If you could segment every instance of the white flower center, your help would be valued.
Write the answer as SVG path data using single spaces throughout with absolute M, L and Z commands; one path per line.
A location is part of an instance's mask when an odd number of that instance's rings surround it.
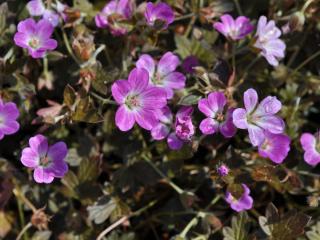
M 136 109 L 140 107 L 141 107 L 141 103 L 140 99 L 138 95 L 128 95 L 126 98 L 125 102 L 126 106 L 132 110 Z
M 29 41 L 29 46 L 34 49 L 38 49 L 40 45 L 40 40 L 36 37 L 32 37 Z

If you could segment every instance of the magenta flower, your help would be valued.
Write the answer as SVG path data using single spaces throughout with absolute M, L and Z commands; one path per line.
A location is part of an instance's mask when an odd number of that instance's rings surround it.
M 106 5 L 102 10 L 101 12 L 96 15 L 95 20 L 96 26 L 99 28 L 109 28 L 111 32 L 114 36 L 118 36 L 126 34 L 128 30 L 125 26 L 121 24 L 121 21 L 127 20 L 131 18 L 133 13 L 133 1 L 131 0 L 113 0 L 106 4 Z
M 128 80 L 117 80 L 112 86 L 112 93 L 113 97 L 120 106 L 116 112 L 115 121 L 118 128 L 122 131 L 129 131 L 134 125 L 136 121 L 139 126 L 147 130 L 151 130 L 158 122 L 158 121 L 155 115 L 155 111 L 165 106 L 167 102 L 166 99 L 166 93 L 163 89 L 156 87 L 150 86 L 148 85 L 149 79 L 148 72 L 144 69 L 135 68 L 131 71 L 129 75 Z
M 154 4 L 152 2 L 148 2 L 146 8 L 145 14 L 145 18 L 147 22 L 148 25 L 151 26 L 155 27 L 159 29 L 167 29 L 169 24 L 173 22 L 175 17 L 172 9 L 168 4 L 161 2 Z
M 249 18 L 242 16 L 237 17 L 236 21 L 228 14 L 226 14 L 220 17 L 222 22 L 218 22 L 214 23 L 213 27 L 227 38 L 234 40 L 237 40 L 242 39 L 253 31 L 253 25 L 251 25 L 250 20 Z
M 269 96 L 265 98 L 258 104 L 258 96 L 256 91 L 252 88 L 245 91 L 244 96 L 244 102 L 245 108 L 238 108 L 234 110 L 233 115 L 233 122 L 236 127 L 242 129 L 248 129 L 249 138 L 253 146 L 258 146 L 262 144 L 265 139 L 265 135 L 264 130 L 268 130 L 270 132 L 274 134 L 279 134 L 283 133 L 285 126 L 284 121 L 279 117 L 275 115 L 278 111 L 279 112 L 282 106 L 281 102 L 275 97 Z
M 16 133 L 19 129 L 20 125 L 19 124 L 16 120 L 19 116 L 19 111 L 15 103 L 11 102 L 4 103 L 1 98 L 0 100 L 0 140 L 4 138 L 4 135 L 10 135 Z
M 175 71 L 180 63 L 179 58 L 171 52 L 167 52 L 161 57 L 160 61 L 156 64 L 154 60 L 150 55 L 147 54 L 141 55 L 136 64 L 137 68 L 145 69 L 149 72 L 150 84 L 159 87 L 164 88 L 167 94 L 167 98 L 170 99 L 173 97 L 173 89 L 181 89 L 185 87 L 186 77 L 182 73 Z
M 300 142 L 304 151 L 305 151 L 304 156 L 304 158 L 305 162 L 312 166 L 316 166 L 319 162 L 320 164 L 320 131 L 319 131 L 314 135 L 313 135 L 310 133 L 303 133 L 300 139 Z
M 227 103 L 225 96 L 222 92 L 213 92 L 209 94 L 208 98 L 203 99 L 199 100 L 198 105 L 199 110 L 207 116 L 207 118 L 201 121 L 200 125 L 200 129 L 202 133 L 207 135 L 212 134 L 219 132 L 225 137 L 229 138 L 235 135 L 236 131 L 233 121 L 232 114 L 235 108 L 231 108 L 225 111 L 225 106 Z
M 66 144 L 62 141 L 58 142 L 51 146 L 48 145 L 47 137 L 39 134 L 29 139 L 29 143 L 30 147 L 24 148 L 22 152 L 21 161 L 24 166 L 35 169 L 33 174 L 34 180 L 38 183 L 50 183 L 56 178 L 61 178 L 67 173 L 68 169 L 68 165 L 64 160 L 68 152 Z
M 273 162 L 280 165 L 287 156 L 290 149 L 290 139 L 287 135 L 281 134 L 275 134 L 268 132 L 270 131 L 265 131 L 265 139 L 263 143 L 258 147 L 259 153 L 259 155 L 266 158 L 270 158 Z
M 258 25 L 256 35 L 256 41 L 254 45 L 254 47 L 255 47 L 261 50 L 261 55 L 265 57 L 269 64 L 273 66 L 278 66 L 279 63 L 278 60 L 284 58 L 286 46 L 284 42 L 280 39 L 279 38 L 281 35 L 281 31 L 280 29 L 276 27 L 275 22 L 272 20 L 268 22 L 267 23 L 267 19 L 264 15 L 259 18 Z
M 251 196 L 249 195 L 250 193 L 250 189 L 244 184 L 242 184 L 243 189 L 243 193 L 241 197 L 238 199 L 234 197 L 231 193 L 227 191 L 226 194 L 226 198 L 225 196 L 226 201 L 230 204 L 230 207 L 234 210 L 238 212 L 251 209 L 253 205 L 253 200 Z
M 196 57 L 191 55 L 191 56 L 186 57 L 183 62 L 182 65 L 182 69 L 183 69 L 185 73 L 194 73 L 195 70 L 193 68 L 200 65 L 200 64 L 197 58 Z
M 17 27 L 18 31 L 14 36 L 15 45 L 28 49 L 29 54 L 34 58 L 41 58 L 45 55 L 48 50 L 54 50 L 57 46 L 57 41 L 50 38 L 53 32 L 53 27 L 48 21 L 43 19 L 37 23 L 31 18 L 29 18 L 20 22 Z
M 33 0 L 28 2 L 26 8 L 27 6 L 27 10 L 28 10 L 30 15 L 33 16 L 42 16 L 44 14 L 45 8 L 45 7 L 42 0 Z
M 167 142 L 171 150 L 178 150 L 182 147 L 184 143 L 190 142 L 192 138 L 195 133 L 195 128 L 192 122 L 192 118 L 193 108 L 184 106 L 179 109 L 176 115 L 176 119 L 175 121 L 174 128 L 175 132 L 171 133 L 168 137 Z
M 218 174 L 222 177 L 228 175 L 229 173 L 229 168 L 224 164 L 223 164 L 219 166 L 217 170 Z

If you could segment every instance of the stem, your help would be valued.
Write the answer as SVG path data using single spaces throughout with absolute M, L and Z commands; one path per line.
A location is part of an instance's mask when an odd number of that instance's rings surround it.
M 243 13 L 239 3 L 239 0 L 234 0 L 235 5 L 238 13 L 239 15 L 243 15 Z
M 65 44 L 66 48 L 68 52 L 74 60 L 78 65 L 82 65 L 81 64 L 77 58 L 74 54 L 69 42 L 67 35 L 64 29 L 62 28 L 61 27 L 63 38 L 63 40 Z
M 29 222 L 20 232 L 17 237 L 16 240 L 19 240 L 23 237 L 21 236 L 25 236 L 26 239 L 26 235 L 24 235 L 28 229 L 32 227 L 32 224 Z
M 301 11 L 303 14 L 305 11 L 308 7 L 314 0 L 308 0 L 304 5 Z
M 161 177 L 165 179 L 172 188 L 179 194 L 181 194 L 185 192 L 185 191 L 175 184 L 160 170 L 152 161 L 148 159 L 144 156 L 143 155 L 144 160 L 158 173 Z
M 178 21 L 190 18 L 196 15 L 193 13 L 189 13 L 191 14 L 184 15 L 180 17 L 177 17 L 175 20 L 175 22 Z
M 320 57 L 320 50 L 318 51 L 302 62 L 299 66 L 295 68 L 291 75 L 294 75 L 295 74 L 302 68 L 311 61 L 318 57 L 319 55 Z
M 192 16 L 186 31 L 185 30 L 184 36 L 187 37 L 188 37 L 188 36 L 193 28 L 193 26 L 197 18 L 196 16 Z
M 48 61 L 47 57 L 44 57 L 43 60 L 43 72 L 45 76 L 48 74 Z
M 118 104 L 114 101 L 109 99 L 106 99 L 93 92 L 90 92 L 91 95 L 95 98 L 99 100 L 105 104 L 117 105 Z
M 236 44 L 234 41 L 232 44 L 232 64 L 233 70 L 235 73 L 236 69 Z

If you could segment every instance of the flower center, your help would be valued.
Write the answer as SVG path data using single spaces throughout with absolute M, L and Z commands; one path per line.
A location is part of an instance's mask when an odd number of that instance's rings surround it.
M 30 39 L 29 42 L 29 46 L 34 49 L 35 49 L 39 48 L 40 44 L 40 40 L 38 38 L 34 37 Z
M 261 147 L 263 150 L 267 150 L 267 149 L 271 144 L 271 142 L 267 139 L 265 139 L 265 140 L 261 146 Z
M 140 100 L 138 95 L 130 95 L 128 96 L 127 97 L 125 103 L 127 106 L 128 107 L 133 110 L 134 109 L 139 108 L 141 104 Z
M 159 85 L 157 86 L 162 85 L 162 78 L 159 73 L 156 73 L 155 76 L 154 76 L 151 78 L 154 85 Z
M 225 118 L 223 113 L 217 113 L 216 118 L 216 119 L 218 122 L 222 122 L 226 119 Z
M 44 167 L 47 167 L 51 162 L 51 160 L 47 155 L 45 156 L 40 159 L 40 165 Z

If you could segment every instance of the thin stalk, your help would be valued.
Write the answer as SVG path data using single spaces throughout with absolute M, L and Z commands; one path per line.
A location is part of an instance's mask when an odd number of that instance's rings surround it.
M 81 64 L 77 58 L 74 54 L 70 44 L 69 41 L 69 40 L 65 31 L 62 27 L 61 29 L 62 31 L 63 40 L 65 45 L 68 52 L 74 60 L 78 65 L 82 65 Z
M 26 226 L 25 224 L 25 227 L 21 230 L 16 239 L 16 240 L 20 240 L 22 237 L 23 235 L 25 240 L 26 238 L 26 234 L 27 230 L 31 228 L 32 226 L 33 225 L 29 222 Z M 27 238 L 28 240 L 28 237 Z
M 295 74 L 302 68 L 311 61 L 318 57 L 319 55 L 320 57 L 320 50 L 318 51 L 312 55 L 302 62 L 299 66 L 295 68 L 291 75 L 294 75 Z
M 238 13 L 239 15 L 243 15 L 242 9 L 241 9 L 240 5 L 239 0 L 234 0 L 235 5 Z
M 116 105 L 118 104 L 114 101 L 109 99 L 106 99 L 93 92 L 90 92 L 90 95 L 99 100 L 104 104 L 107 104 Z

